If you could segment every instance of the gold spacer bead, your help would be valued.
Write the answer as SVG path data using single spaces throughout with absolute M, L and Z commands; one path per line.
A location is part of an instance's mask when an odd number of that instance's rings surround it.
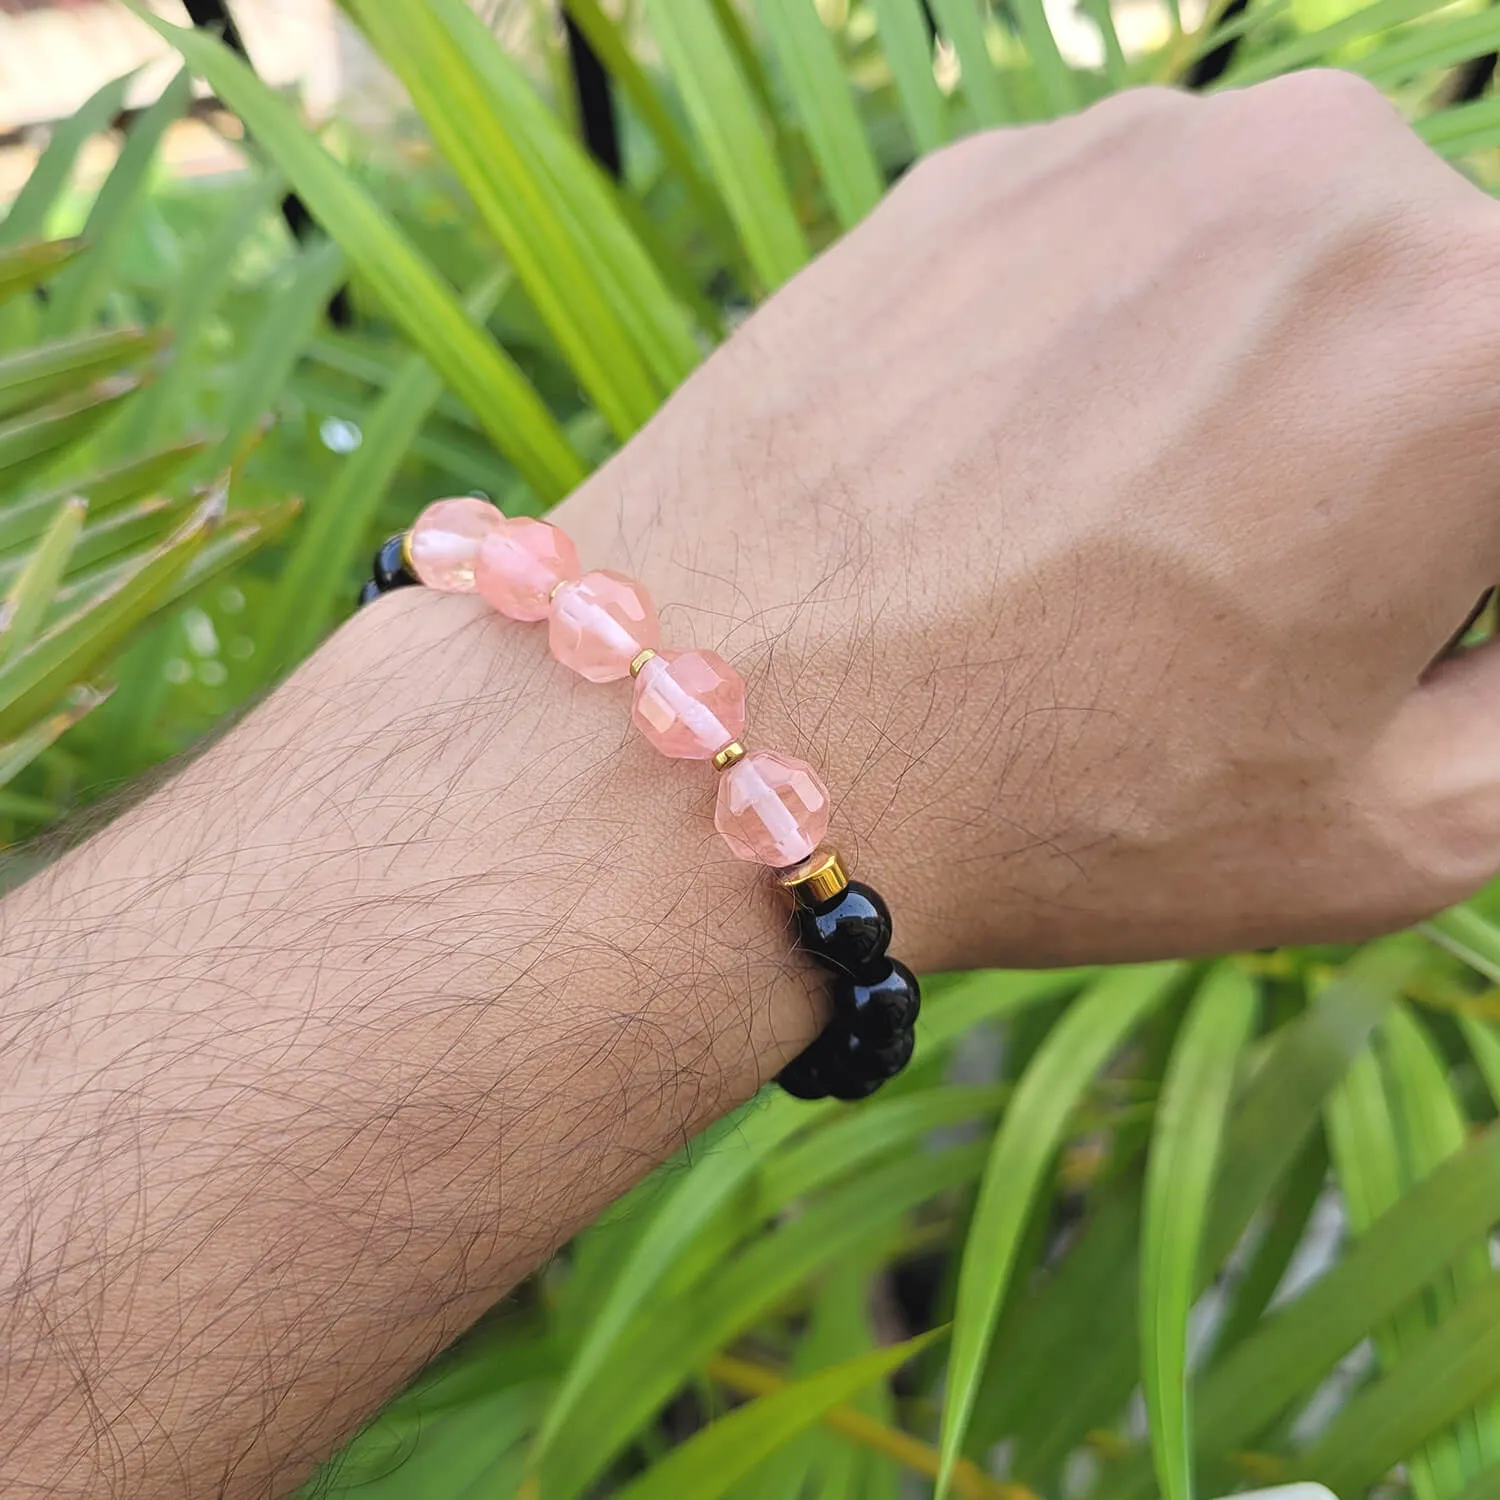
M 658 653 L 652 648 L 643 648 L 632 660 L 629 667 L 629 673 L 632 678 L 636 677 L 644 667 Z
M 842 893 L 848 886 L 849 880 L 837 849 L 817 850 L 807 859 L 777 875 L 778 883 L 789 893 L 796 904 L 806 906 L 817 905 Z
M 416 572 L 413 562 L 411 548 L 412 534 L 409 528 L 401 537 L 400 553 L 403 566 L 411 576 L 416 577 Z
M 741 742 L 734 740 L 713 755 L 712 763 L 716 771 L 723 771 L 744 757 L 747 751 Z
M 555 598 L 560 589 L 570 582 L 577 581 L 564 578 L 558 581 L 550 590 L 548 596 L 549 603 L 555 600 Z

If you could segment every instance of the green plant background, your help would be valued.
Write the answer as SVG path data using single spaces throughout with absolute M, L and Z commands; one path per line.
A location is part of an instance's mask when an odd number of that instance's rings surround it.
M 1168 8 L 1157 49 L 1126 59 L 1105 0 L 1082 0 L 1103 41 L 1099 69 L 1066 58 L 1038 0 L 933 0 L 937 47 L 918 0 L 565 0 L 619 90 L 627 173 L 617 185 L 581 149 L 556 18 L 539 2 L 525 65 L 506 55 L 462 0 L 345 0 L 345 8 L 407 88 L 411 128 L 382 143 L 333 127 L 317 135 L 213 38 L 154 23 L 248 130 L 254 167 L 235 181 L 185 186 L 159 171 L 158 142 L 189 99 L 187 70 L 130 128 L 113 174 L 92 199 L 72 187 L 78 149 L 118 114 L 122 80 L 60 127 L 0 229 L 0 832 L 19 879 L 33 835 L 182 749 L 305 655 L 348 610 L 373 545 L 436 495 L 481 490 L 511 512 L 544 510 L 637 429 L 744 311 L 860 218 L 913 158 L 971 130 L 1061 114 L 1132 82 L 1176 81 L 1223 40 L 1240 40 L 1223 88 L 1330 61 L 1379 82 L 1434 147 L 1484 183 L 1500 181 L 1500 98 L 1450 105 L 1456 69 L 1500 46 L 1500 11 L 1474 0 L 1262 0 L 1189 28 Z M 1500 1498 L 1500 1286 L 1489 1239 L 1500 1214 L 1500 903 L 1486 896 L 1416 932 L 1368 946 L 1084 972 L 931 976 L 914 1065 L 868 1104 L 807 1106 L 767 1093 L 639 1187 L 444 1356 L 316 1477 L 317 1492 L 378 1498 L 893 1500 L 915 1495 L 1181 1500 L 1265 1481 L 1320 1479 L 1343 1496 L 1408 1488 L 1421 1500 Z M 290 185 L 329 236 L 298 245 L 276 212 Z M 336 330 L 323 312 L 346 283 L 358 315 Z

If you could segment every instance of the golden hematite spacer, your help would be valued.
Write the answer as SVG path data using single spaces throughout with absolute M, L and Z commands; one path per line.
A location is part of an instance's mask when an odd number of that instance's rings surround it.
M 400 554 L 402 563 L 407 573 L 415 578 L 416 574 L 413 562 L 411 547 L 412 543 L 412 534 L 409 528 L 401 537 Z
M 837 849 L 816 850 L 808 859 L 777 874 L 778 882 L 791 896 L 795 903 L 806 906 L 818 905 L 842 893 L 848 886 L 849 880 Z
M 737 740 L 733 740 L 712 756 L 712 765 L 716 771 L 723 771 L 744 757 L 746 753 L 744 745 Z
M 629 673 L 632 678 L 636 677 L 648 662 L 657 655 L 656 649 L 647 647 L 638 652 L 629 664 Z

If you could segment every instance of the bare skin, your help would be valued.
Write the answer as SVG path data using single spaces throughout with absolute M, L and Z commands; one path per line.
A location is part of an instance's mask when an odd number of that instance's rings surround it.
M 871 220 L 768 304 L 558 516 L 590 564 L 623 568 L 649 583 L 670 640 L 718 647 L 750 678 L 753 740 L 815 759 L 838 796 L 834 838 L 893 901 L 901 953 L 918 968 L 1111 960 L 1377 932 L 1464 896 L 1500 865 L 1500 667 L 1488 651 L 1428 670 L 1497 569 L 1500 529 L 1492 455 L 1500 340 L 1500 208 L 1427 153 L 1376 94 L 1346 76 L 1311 74 L 1204 102 L 1156 92 L 1126 96 L 1060 124 L 971 140 L 919 166 Z M 816 1032 L 819 986 L 789 953 L 784 912 L 711 830 L 711 772 L 659 759 L 629 731 L 625 691 L 590 687 L 548 660 L 543 636 L 467 601 L 408 592 L 377 603 L 340 632 L 265 706 L 156 795 L 12 896 L 0 911 L 0 1344 L 5 1360 L 0 1486 L 6 1495 L 257 1496 L 286 1489 L 429 1356 L 611 1198 L 765 1079 Z

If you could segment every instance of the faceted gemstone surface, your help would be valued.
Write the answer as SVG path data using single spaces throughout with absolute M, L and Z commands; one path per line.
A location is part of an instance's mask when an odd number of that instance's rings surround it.
M 473 592 L 476 588 L 475 571 L 480 546 L 484 538 L 504 520 L 500 511 L 487 501 L 472 497 L 460 497 L 436 501 L 424 509 L 411 529 L 409 545 L 412 567 L 421 583 L 436 590 L 459 593 Z
M 636 677 L 632 716 L 638 728 L 656 749 L 671 758 L 708 759 L 742 734 L 745 726 L 745 684 L 737 671 L 715 652 L 700 650 L 664 650 L 646 662 Z
M 627 677 L 632 660 L 645 648 L 659 645 L 660 633 L 656 610 L 646 590 L 637 582 L 610 569 L 590 572 L 560 588 L 552 600 L 548 642 L 555 658 L 591 682 L 605 682 Z
M 826 788 L 809 764 L 774 751 L 752 751 L 721 774 L 714 824 L 737 857 L 777 868 L 785 868 L 809 856 L 826 835 L 831 802 Z
M 532 622 L 549 617 L 552 592 L 560 583 L 578 578 L 579 562 L 575 545 L 565 533 L 549 523 L 527 517 L 503 518 L 480 542 L 475 572 L 478 591 L 495 609 L 513 619 Z

